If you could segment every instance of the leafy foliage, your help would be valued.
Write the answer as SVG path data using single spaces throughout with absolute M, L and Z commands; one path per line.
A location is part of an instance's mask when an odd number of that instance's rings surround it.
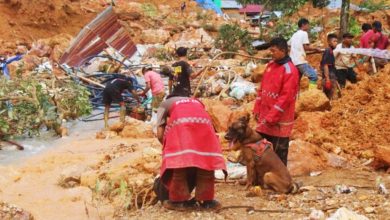
M 281 37 L 282 37 L 285 39 L 290 39 L 291 37 L 295 32 L 297 30 L 296 23 L 294 23 L 288 20 L 287 21 L 279 20 L 270 32 L 270 38 Z
M 251 43 L 252 43 L 252 38 L 247 30 L 242 30 L 239 26 L 235 25 L 225 24 L 220 27 L 217 38 L 215 42 L 215 46 L 220 49 L 224 51 L 232 52 L 236 52 L 241 48 L 245 48 L 246 50 L 249 54 L 253 54 L 254 50 Z
M 313 6 L 316 8 L 323 8 L 330 4 L 331 1 L 329 0 L 312 0 Z
M 359 35 L 361 32 L 361 26 L 359 22 L 353 17 L 350 17 L 349 20 L 349 33 L 353 34 L 355 36 Z
M 27 135 L 31 136 L 38 135 L 41 128 L 45 126 L 49 129 L 54 129 L 58 128 L 63 119 L 74 119 L 80 116 L 89 114 L 92 110 L 89 100 L 89 91 L 85 88 L 77 84 L 73 81 L 51 79 L 38 77 L 38 75 L 31 75 L 27 78 L 16 78 L 13 80 L 7 80 L 1 77 L 0 82 L 0 137 L 18 135 L 16 136 Z
M 157 16 L 158 14 L 158 10 L 154 4 L 148 3 L 143 3 L 141 7 L 145 15 L 151 18 L 153 18 Z
M 369 0 L 365 0 L 364 2 L 363 0 L 359 6 L 360 7 L 368 10 L 368 12 L 373 12 L 384 9 L 385 7 L 386 5 L 387 7 L 386 1 L 383 0 L 379 1 Z

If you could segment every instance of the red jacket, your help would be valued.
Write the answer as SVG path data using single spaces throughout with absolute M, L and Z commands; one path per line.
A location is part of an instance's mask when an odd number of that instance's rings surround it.
M 295 110 L 295 103 L 298 92 L 299 73 L 297 69 L 292 63 L 290 58 L 287 57 L 277 62 L 272 61 L 267 65 L 258 93 L 254 108 L 254 113 L 258 115 L 259 119 L 258 124 L 256 129 L 258 132 L 273 136 L 282 137 L 290 137 L 293 126 Z

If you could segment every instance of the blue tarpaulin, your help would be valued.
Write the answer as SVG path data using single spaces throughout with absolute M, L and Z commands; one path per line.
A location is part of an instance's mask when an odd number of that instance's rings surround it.
M 211 0 L 196 0 L 196 1 L 202 8 L 212 10 L 216 12 L 218 14 L 223 14 L 221 9 Z

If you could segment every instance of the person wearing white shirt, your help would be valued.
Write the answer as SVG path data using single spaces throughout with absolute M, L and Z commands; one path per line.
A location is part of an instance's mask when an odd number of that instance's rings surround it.
M 308 35 L 308 30 L 310 29 L 310 25 L 308 20 L 302 17 L 298 22 L 299 31 L 295 32 L 289 41 L 290 49 L 290 56 L 294 65 L 297 67 L 300 73 L 300 78 L 304 75 L 308 77 L 310 81 L 309 88 L 315 88 L 317 83 L 318 77 L 316 72 L 313 67 L 309 65 L 306 59 L 306 51 L 322 52 L 322 49 L 318 48 L 311 47 Z

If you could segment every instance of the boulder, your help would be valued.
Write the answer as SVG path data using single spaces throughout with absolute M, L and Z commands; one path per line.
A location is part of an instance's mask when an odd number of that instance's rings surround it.
M 288 159 L 288 168 L 292 176 L 298 176 L 307 175 L 314 171 L 320 171 L 325 169 L 328 167 L 334 167 L 336 168 L 341 167 L 345 167 L 347 164 L 347 160 L 344 158 L 335 154 L 327 152 L 321 148 L 311 143 L 299 140 L 295 140 L 290 142 L 289 152 Z
M 311 89 L 300 93 L 296 106 L 296 113 L 298 114 L 301 112 L 310 112 L 321 111 L 330 110 L 331 106 L 329 100 L 326 96 L 321 90 L 315 89 Z
M 168 43 L 167 43 L 166 47 L 171 48 L 185 47 L 190 48 L 196 48 L 203 47 L 212 48 L 213 46 L 214 41 L 213 39 L 203 28 L 195 29 L 190 28 L 180 34 L 176 36 Z
M 225 105 L 221 102 L 217 100 L 207 99 L 203 99 L 202 102 L 205 106 L 207 111 L 211 118 L 214 126 L 217 132 L 226 132 L 229 124 L 229 121 L 233 111 L 227 106 Z
M 119 135 L 124 138 L 153 138 L 154 136 L 151 125 L 146 124 L 142 121 L 137 120 L 132 118 L 128 118 L 126 121 L 125 126 L 124 126 L 122 131 L 119 132 Z
M 170 37 L 170 33 L 167 31 L 163 29 L 147 29 L 142 31 L 142 37 L 143 43 L 148 44 L 163 44 L 167 43 Z
M 374 164 L 375 168 L 389 168 L 390 166 L 390 145 L 379 145 L 375 147 L 374 154 L 375 162 Z

